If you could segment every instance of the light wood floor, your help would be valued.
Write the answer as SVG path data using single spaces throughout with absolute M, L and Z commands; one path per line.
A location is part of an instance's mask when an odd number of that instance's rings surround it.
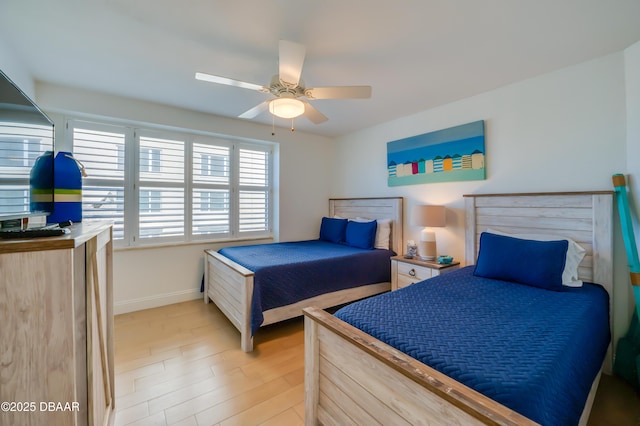
M 120 315 L 115 318 L 116 425 L 302 425 L 304 412 L 303 327 L 301 318 L 261 329 L 254 341 L 255 352 L 246 355 L 239 348 L 239 334 L 212 303 L 205 305 L 201 299 L 154 309 Z M 601 382 L 589 424 L 594 425 L 640 426 L 640 396 L 618 378 L 604 376 Z

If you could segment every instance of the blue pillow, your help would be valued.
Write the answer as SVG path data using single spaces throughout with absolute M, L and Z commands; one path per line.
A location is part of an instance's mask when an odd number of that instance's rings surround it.
M 342 219 L 323 217 L 322 219 L 319 239 L 335 243 L 343 243 L 345 240 L 345 233 L 348 221 L 347 219 Z
M 370 222 L 349 221 L 346 227 L 346 244 L 350 246 L 366 249 L 373 249 L 375 245 L 377 226 L 377 221 L 368 221 Z
M 515 282 L 554 291 L 563 291 L 562 280 L 562 274 L 565 266 L 568 244 L 567 240 L 557 241 L 540 241 L 521 239 L 483 232 L 480 237 L 480 248 L 475 268 L 474 275 L 482 277 Z

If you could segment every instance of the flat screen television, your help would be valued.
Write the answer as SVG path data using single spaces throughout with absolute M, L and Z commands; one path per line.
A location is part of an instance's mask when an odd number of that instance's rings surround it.
M 15 220 L 39 216 L 48 216 L 53 210 L 53 167 L 54 145 L 54 123 L 30 98 L 0 70 L 0 223 L 4 226 L 11 224 L 15 226 Z

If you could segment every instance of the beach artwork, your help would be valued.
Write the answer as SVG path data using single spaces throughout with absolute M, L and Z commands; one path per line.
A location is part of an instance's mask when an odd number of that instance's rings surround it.
M 485 166 L 485 153 L 484 120 L 393 141 L 387 143 L 387 158 L 388 186 L 394 186 L 416 184 L 486 179 Z

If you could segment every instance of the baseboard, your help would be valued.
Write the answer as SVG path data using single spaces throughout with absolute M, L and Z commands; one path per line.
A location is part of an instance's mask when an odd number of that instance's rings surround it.
M 116 302 L 114 302 L 114 314 L 120 314 L 158 307 L 191 300 L 200 299 L 204 297 L 197 288 L 192 290 L 186 290 L 134 299 Z

